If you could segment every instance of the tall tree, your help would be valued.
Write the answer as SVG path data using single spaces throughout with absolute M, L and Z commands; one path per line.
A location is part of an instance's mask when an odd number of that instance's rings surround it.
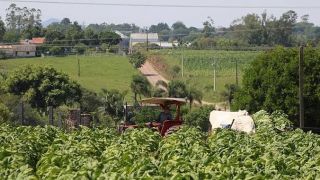
M 297 13 L 291 10 L 283 14 L 282 15 L 278 21 L 277 20 L 276 24 L 278 28 L 275 29 L 275 33 L 273 34 L 275 38 L 275 44 L 278 44 L 286 46 L 291 46 L 293 42 L 293 36 L 292 38 L 293 30 L 294 26 L 297 20 Z
M 103 31 L 99 33 L 99 40 L 101 44 L 104 43 L 105 43 L 110 46 L 112 45 L 116 45 L 117 44 L 121 41 L 121 37 L 117 34 L 113 32 L 109 31 Z
M 124 92 L 122 93 L 117 90 L 110 90 L 102 89 L 102 95 L 101 93 L 102 98 L 101 103 L 102 101 L 103 109 L 104 113 L 118 120 L 123 116 L 123 112 L 124 106 L 123 108 L 124 103 L 124 99 L 126 94 L 126 92 Z
M 94 32 L 91 28 L 86 28 L 84 31 L 84 36 L 86 40 L 84 42 L 85 44 L 90 45 L 99 45 L 98 34 Z
M 168 95 L 169 97 L 180 98 L 185 98 L 189 100 L 190 109 L 191 109 L 194 102 L 196 101 L 200 104 L 202 104 L 203 94 L 201 91 L 194 87 L 187 87 L 185 82 L 178 80 L 172 80 L 171 82 L 167 83 L 161 80 L 156 83 L 157 88 L 154 94 L 159 97 L 163 97 L 164 95 Z M 167 89 L 168 93 L 164 91 L 163 90 L 163 89 Z
M 279 47 L 271 51 L 266 52 L 253 61 L 243 76 L 243 86 L 240 91 L 236 92 L 233 107 L 235 109 L 246 109 L 252 113 L 260 110 L 264 110 L 271 112 L 281 110 L 288 114 L 291 120 L 297 123 L 299 115 L 299 105 L 298 90 L 299 84 L 298 79 L 298 56 L 299 54 L 297 49 L 292 49 Z M 305 53 L 305 78 L 304 94 L 306 126 L 320 126 L 320 114 L 319 110 L 320 106 L 320 62 L 319 64 L 320 55 L 317 49 L 310 48 L 306 48 Z
M 202 104 L 203 94 L 202 92 L 194 87 L 190 87 L 187 91 L 187 98 L 189 101 L 189 108 L 191 109 L 193 104 L 195 101 L 199 103 L 200 104 Z
M 208 17 L 208 20 L 204 22 L 203 23 L 203 27 L 204 25 L 203 29 L 203 33 L 205 37 L 215 36 L 214 35 L 213 33 L 215 32 L 214 22 L 212 18 L 210 17 Z
M 49 106 L 57 107 L 63 104 L 68 104 L 72 103 L 79 102 L 81 96 L 81 92 L 80 85 L 74 82 L 65 74 L 60 73 L 54 69 L 47 67 L 31 66 L 27 66 L 18 69 L 10 74 L 6 80 L 7 90 L 9 92 L 21 96 L 30 103 L 32 107 L 36 108 L 41 111 L 43 111 Z
M 171 37 L 172 40 L 177 40 L 182 41 L 182 38 L 189 35 L 190 31 L 183 22 L 179 21 L 175 22 L 172 26 Z
M 134 75 L 132 79 L 131 85 L 131 89 L 134 94 L 134 98 L 137 103 L 137 97 L 139 94 L 140 100 L 142 95 L 147 97 L 151 95 L 151 86 L 146 77 L 139 75 Z
M 159 24 L 150 26 L 149 31 L 150 32 L 154 33 L 158 33 L 165 30 L 170 30 L 170 28 L 167 23 L 157 23 Z
M 81 27 L 76 20 L 75 22 L 72 23 L 74 24 L 69 24 L 67 27 L 66 33 L 66 37 L 64 37 L 68 40 L 72 40 L 70 41 L 69 42 L 70 45 L 74 45 L 78 43 L 79 41 L 77 40 L 85 38 L 84 37 L 84 33 Z M 64 25 L 63 22 L 62 25 Z
M 2 20 L 0 16 L 0 41 L 3 41 L 4 37 L 6 31 L 4 22 Z
M 262 35 L 263 24 L 259 15 L 255 14 L 248 14 L 240 19 L 233 22 L 231 29 L 235 31 L 236 32 L 232 34 L 236 37 L 234 38 L 238 38 L 243 41 L 249 44 L 255 45 L 259 45 L 263 44 L 263 33 Z
M 19 7 L 15 4 L 11 4 L 6 10 L 6 20 L 7 26 L 9 31 L 12 31 L 17 33 L 17 35 L 20 35 L 24 38 L 29 38 L 41 35 L 42 30 L 41 17 L 41 10 L 32 8 L 30 9 L 26 7 L 21 8 Z

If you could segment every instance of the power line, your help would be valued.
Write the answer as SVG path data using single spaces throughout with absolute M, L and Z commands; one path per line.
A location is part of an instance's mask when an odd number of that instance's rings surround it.
M 144 4 L 124 3 L 109 3 L 89 2 L 71 2 L 51 1 L 50 1 L 28 0 L 15 0 L 14 2 L 32 3 L 45 4 L 54 4 L 75 5 L 80 5 L 101 6 L 109 6 L 130 7 L 145 7 L 166 8 L 201 8 L 220 9 L 320 9 L 320 6 L 253 6 L 233 5 L 192 5 L 172 4 Z M 12 0 L 0 0 L 0 1 L 5 2 L 12 2 Z

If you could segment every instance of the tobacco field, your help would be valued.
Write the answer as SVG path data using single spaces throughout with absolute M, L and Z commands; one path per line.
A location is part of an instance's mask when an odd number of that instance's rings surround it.
M 306 133 L 298 129 L 293 130 L 285 115 L 278 113 L 269 114 L 261 111 L 253 115 L 257 128 L 255 134 L 247 134 L 225 129 L 217 129 L 208 134 L 194 128 L 185 127 L 163 139 L 155 132 L 148 129 L 132 130 L 120 135 L 114 129 L 91 129 L 83 127 L 76 131 L 66 132 L 55 127 L 14 127 L 7 125 L 0 125 L 0 179 L 136 179 L 140 178 L 145 179 L 320 179 L 320 136 L 310 133 Z

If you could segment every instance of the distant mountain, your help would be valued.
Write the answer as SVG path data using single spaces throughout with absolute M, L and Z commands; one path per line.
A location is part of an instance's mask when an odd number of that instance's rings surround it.
M 60 22 L 61 20 L 54 18 L 50 18 L 50 19 L 43 21 L 42 24 L 45 28 L 46 27 L 52 23 L 56 22 Z

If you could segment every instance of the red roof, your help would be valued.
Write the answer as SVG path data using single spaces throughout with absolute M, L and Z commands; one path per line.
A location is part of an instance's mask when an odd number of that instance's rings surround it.
M 32 44 L 41 44 L 45 43 L 45 38 L 37 37 L 39 38 L 32 38 Z

